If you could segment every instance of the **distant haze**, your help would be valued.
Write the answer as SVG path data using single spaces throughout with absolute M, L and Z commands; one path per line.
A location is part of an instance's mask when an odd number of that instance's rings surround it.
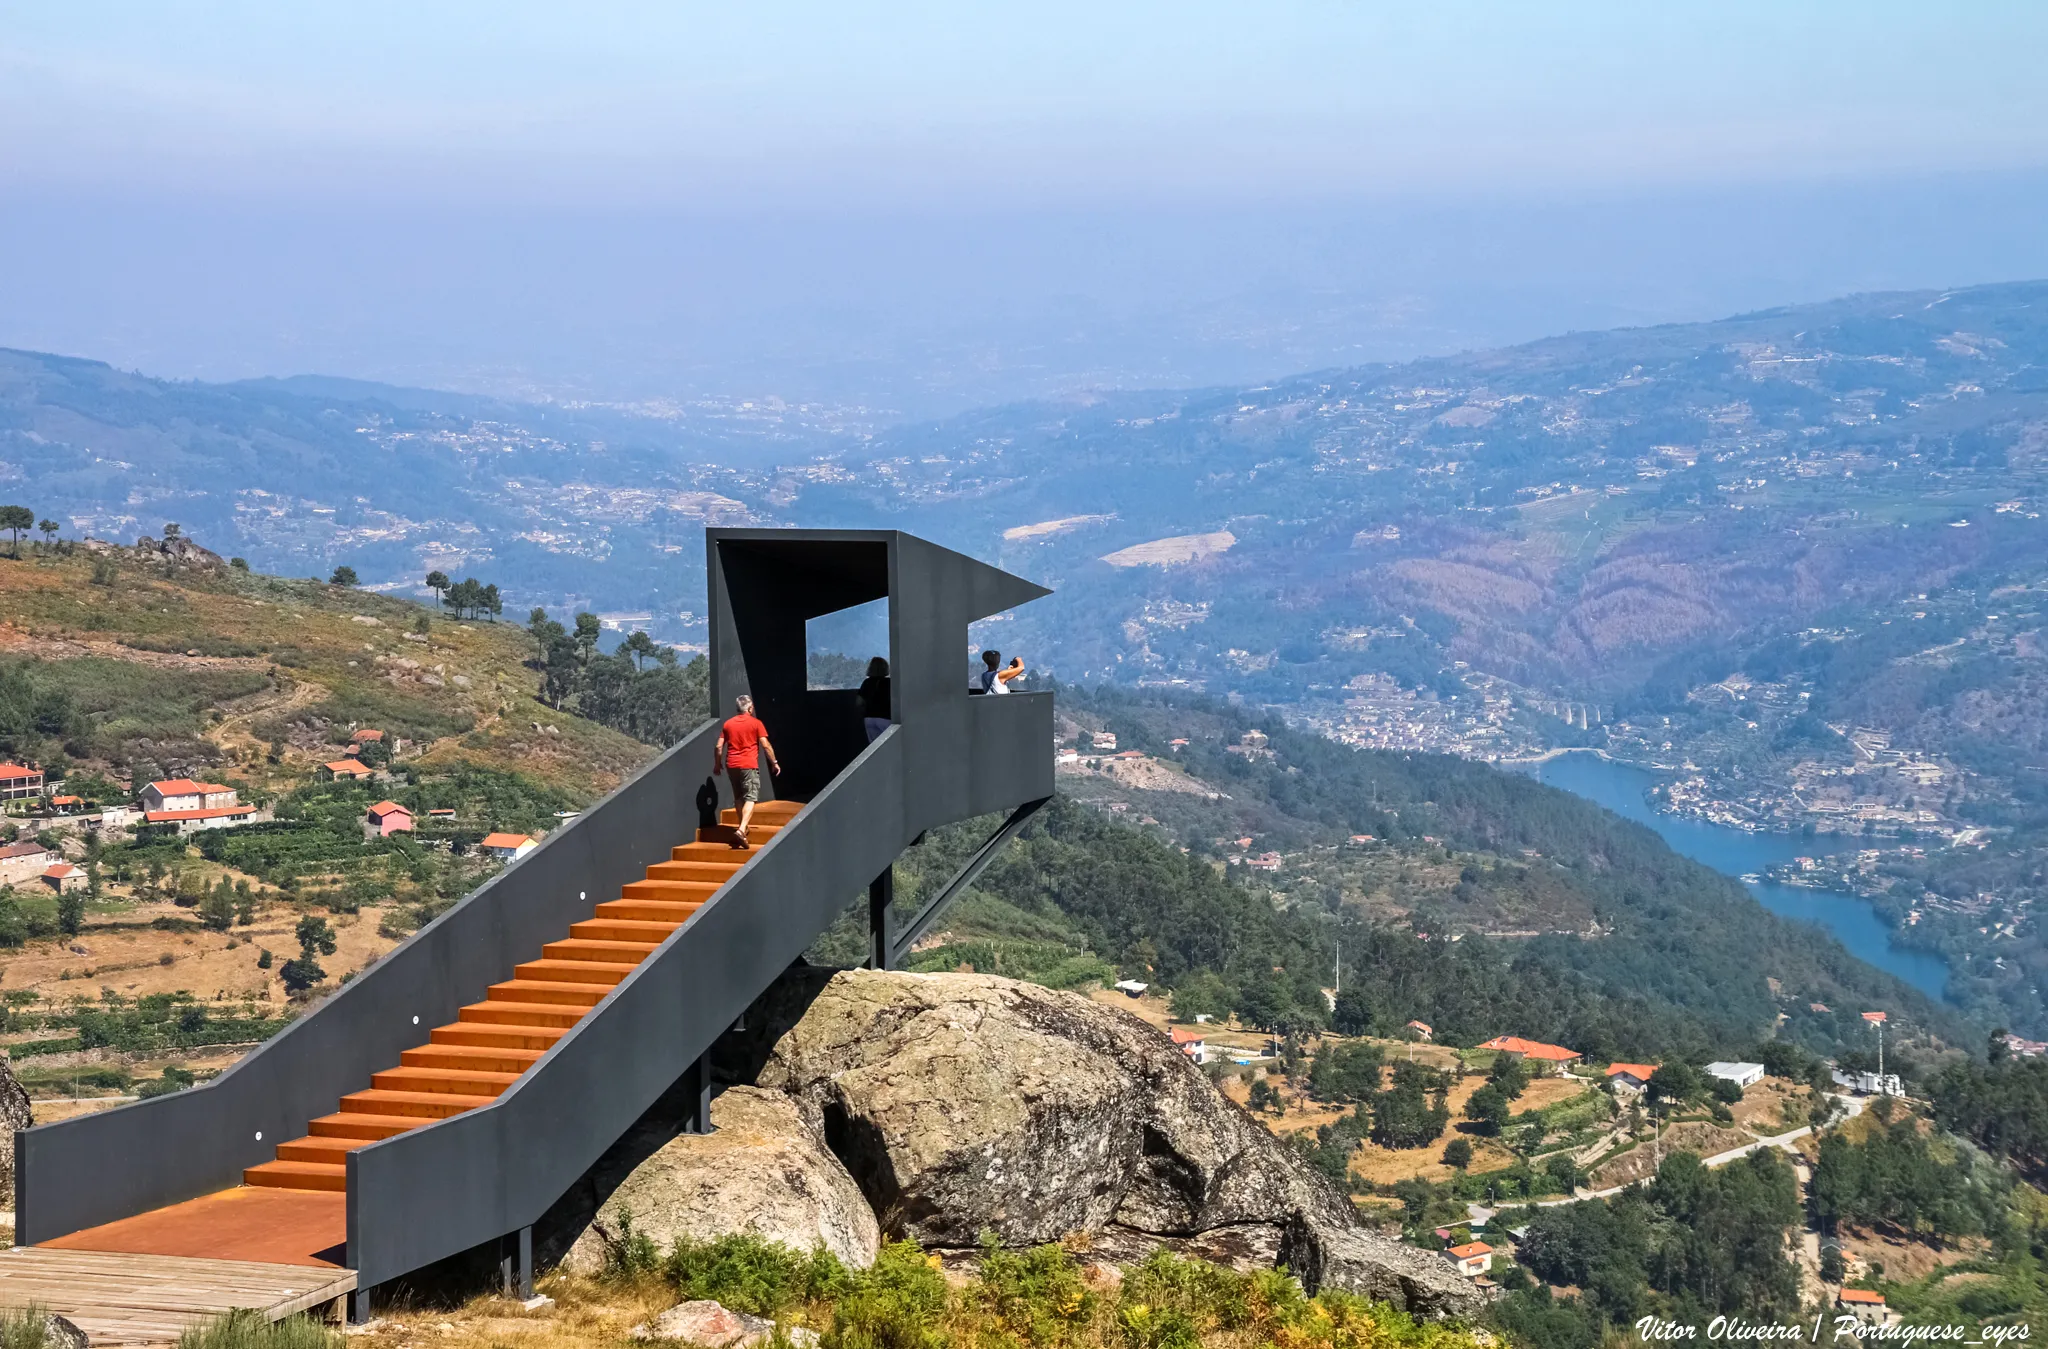
M 1485 347 L 1566 329 L 1691 319 L 1863 290 L 1955 285 L 2048 274 L 2048 83 L 2037 79 L 2048 9 L 2028 5 L 1704 4 L 1562 12 L 1511 5 L 1060 5 L 1024 9 L 493 5 L 115 6 L 81 2 L 6 14 L 0 63 L 0 344 L 89 355 L 160 375 L 218 379 L 313 372 L 510 395 L 613 400 L 776 397 L 871 409 L 880 421 L 1091 388 L 1243 383 L 1315 367 Z

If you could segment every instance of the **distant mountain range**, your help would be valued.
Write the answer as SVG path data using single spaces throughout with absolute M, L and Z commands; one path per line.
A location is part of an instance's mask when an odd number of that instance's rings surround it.
M 1502 351 L 1318 374 L 1254 389 L 1118 394 L 1064 404 L 1027 404 L 875 432 L 783 407 L 612 408 L 532 405 L 317 377 L 212 385 L 156 381 L 91 362 L 19 352 L 0 353 L 0 460 L 8 494 L 78 530 L 124 538 L 178 519 L 188 533 L 270 569 L 313 572 L 347 561 L 369 582 L 413 582 L 431 567 L 489 573 L 513 598 L 640 614 L 657 636 L 687 639 L 701 563 L 694 531 L 706 521 L 909 525 L 1054 583 L 1061 595 L 1017 621 L 1036 654 L 1065 677 L 1173 680 L 1280 701 L 1341 684 L 1397 642 L 1414 668 L 1461 659 L 1533 684 L 1619 692 L 1684 645 L 1917 591 L 1984 562 L 2048 551 L 2039 509 L 2048 450 L 2048 283 L 2022 283 L 1943 293 L 1865 296 L 1708 323 L 1565 336 Z

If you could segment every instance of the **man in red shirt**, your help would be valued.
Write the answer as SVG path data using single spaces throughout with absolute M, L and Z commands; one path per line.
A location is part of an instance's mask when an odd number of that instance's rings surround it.
M 754 808 L 760 797 L 759 753 L 766 752 L 772 774 L 780 775 L 779 761 L 763 723 L 754 716 L 754 703 L 750 696 L 742 695 L 736 699 L 736 715 L 723 724 L 715 749 L 714 774 L 724 771 L 731 780 L 734 799 L 739 813 L 734 848 L 748 848 L 747 832 Z

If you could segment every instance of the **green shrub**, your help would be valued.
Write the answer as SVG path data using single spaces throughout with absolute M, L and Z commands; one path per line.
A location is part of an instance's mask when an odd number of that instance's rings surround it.
M 661 1271 L 661 1255 L 654 1241 L 644 1233 L 635 1230 L 631 1210 L 622 1207 L 618 1210 L 609 1229 L 601 1222 L 594 1226 L 604 1247 L 603 1262 L 600 1278 L 606 1282 L 628 1284 L 649 1280 Z
M 663 1272 L 684 1300 L 711 1299 L 733 1309 L 761 1316 L 773 1316 L 801 1304 L 838 1294 L 850 1286 L 850 1277 L 838 1258 L 821 1248 L 807 1255 L 748 1234 L 731 1234 L 708 1243 L 678 1239 L 663 1266 Z
M 1082 1343 L 1095 1314 L 1098 1299 L 1085 1283 L 1078 1265 L 1061 1247 L 1046 1244 L 1021 1253 L 1002 1249 L 991 1234 L 983 1234 L 980 1277 L 962 1293 L 964 1308 L 995 1320 L 1001 1333 L 1032 1345 L 1054 1346 Z
M 34 1302 L 18 1308 L 0 1308 L 0 1349 L 45 1349 L 49 1342 L 48 1331 L 49 1312 Z
M 839 1297 L 834 1308 L 834 1334 L 840 1349 L 942 1349 L 947 1340 L 942 1327 L 949 1299 L 945 1278 L 913 1241 L 890 1242 L 881 1249 L 874 1266 L 853 1276 L 847 1291 Z
M 271 1323 L 260 1312 L 249 1309 L 236 1309 L 210 1322 L 186 1330 L 178 1339 L 178 1349 L 338 1349 L 342 1337 L 306 1316 L 295 1316 Z

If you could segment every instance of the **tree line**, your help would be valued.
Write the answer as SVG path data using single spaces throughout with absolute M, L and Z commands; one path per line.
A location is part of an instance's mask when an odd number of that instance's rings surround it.
M 709 716 L 708 686 L 709 664 L 701 655 L 683 664 L 674 649 L 656 642 L 644 631 L 634 631 L 609 655 L 600 650 L 601 622 L 589 612 L 576 613 L 569 628 L 538 606 L 529 613 L 527 630 L 535 646 L 530 666 L 540 674 L 539 699 L 550 707 L 566 709 L 652 745 L 665 746 L 681 739 Z

